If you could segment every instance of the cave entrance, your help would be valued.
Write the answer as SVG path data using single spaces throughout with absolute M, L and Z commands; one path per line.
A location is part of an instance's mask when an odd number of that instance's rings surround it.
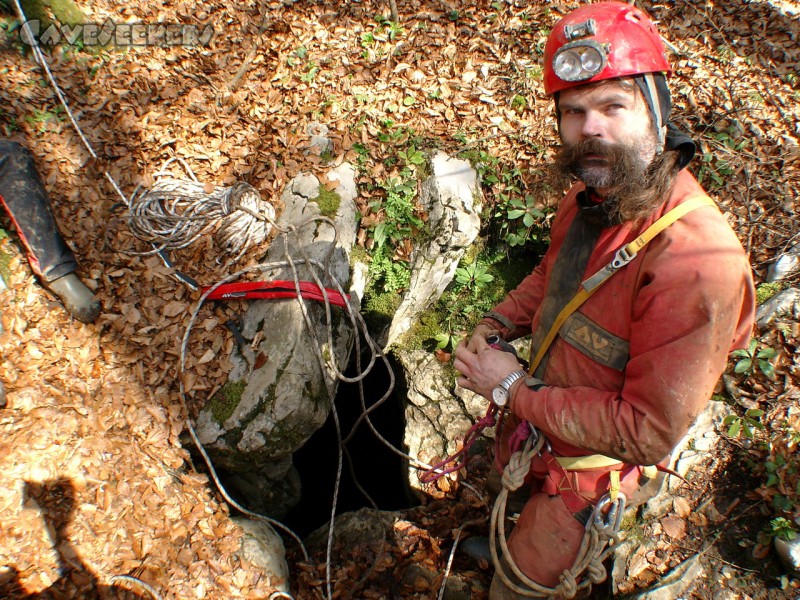
M 366 421 L 362 421 L 357 432 L 347 445 L 352 464 L 351 469 L 345 455 L 340 483 L 336 515 L 372 506 L 357 487 L 356 482 L 365 490 L 380 510 L 398 510 L 418 505 L 407 483 L 407 461 L 390 449 L 376 437 Z M 301 502 L 279 520 L 302 538 L 330 521 L 339 450 L 334 419 L 330 414 L 323 427 L 310 437 L 306 444 L 293 454 L 293 462 L 300 476 L 302 487 Z M 378 432 L 396 448 L 403 449 L 403 437 L 405 426 L 403 401 L 398 390 L 403 387 L 396 381 L 395 389 L 386 401 L 370 414 L 370 419 Z M 362 413 L 358 384 L 340 382 L 335 402 L 343 437 L 348 434 Z M 390 375 L 382 361 L 378 361 L 363 382 L 366 406 L 370 407 L 385 394 L 390 384 Z M 352 378 L 357 374 L 352 367 L 345 375 Z M 396 374 L 402 371 L 398 365 L 390 364 Z

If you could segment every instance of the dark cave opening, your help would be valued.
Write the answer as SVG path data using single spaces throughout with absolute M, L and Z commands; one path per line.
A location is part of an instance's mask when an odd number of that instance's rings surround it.
M 336 511 L 336 515 L 372 505 L 357 487 L 356 480 L 381 510 L 400 510 L 417 504 L 407 485 L 407 461 L 385 445 L 373 432 L 366 421 L 362 420 L 356 433 L 347 445 L 352 463 L 352 470 L 344 456 Z M 323 427 L 312 436 L 305 445 L 294 453 L 293 461 L 302 481 L 302 494 L 300 502 L 280 520 L 298 535 L 304 537 L 330 520 L 338 458 L 338 445 L 334 419 L 331 413 Z M 396 448 L 402 450 L 405 425 L 403 407 L 396 383 L 393 393 L 369 415 L 376 431 Z M 343 438 L 349 433 L 363 411 L 359 397 L 359 384 L 340 382 L 335 403 Z M 386 366 L 379 360 L 363 381 L 365 400 L 367 409 L 380 399 L 390 387 L 390 375 Z M 352 367 L 346 375 L 351 378 L 356 375 Z M 396 374 L 402 370 L 390 364 Z

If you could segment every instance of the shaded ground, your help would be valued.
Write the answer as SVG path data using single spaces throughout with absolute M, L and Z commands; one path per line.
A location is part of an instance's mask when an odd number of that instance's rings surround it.
M 371 229 L 380 219 L 381 183 L 400 174 L 400 150 L 441 148 L 455 153 L 468 148 L 496 177 L 484 176 L 486 200 L 504 217 L 508 213 L 503 194 L 532 198 L 541 207 L 543 170 L 556 140 L 550 101 L 542 96 L 537 66 L 547 31 L 567 3 L 398 1 L 401 28 L 375 17 L 390 14 L 386 2 L 252 4 L 166 2 L 96 2 L 84 9 L 92 22 L 182 22 L 215 27 L 210 47 L 142 47 L 89 52 L 63 45 L 49 53 L 50 64 L 99 159 L 91 159 L 8 17 L 0 43 L 0 134 L 25 142 L 33 150 L 67 240 L 80 257 L 82 273 L 103 302 L 103 314 L 93 326 L 74 323 L 33 279 L 6 219 L 2 228 L 12 233 L 0 246 L 11 259 L 2 272 L 10 290 L 0 293 L 2 324 L 0 377 L 9 391 L 9 404 L 0 415 L 0 565 L 10 566 L 0 577 L 33 594 L 49 589 L 109 589 L 114 575 L 136 576 L 167 598 L 268 597 L 274 587 L 235 555 L 241 533 L 205 476 L 194 471 L 178 438 L 189 412 L 177 394 L 178 346 L 197 296 L 177 281 L 156 257 L 129 254 L 148 250 L 130 235 L 116 205 L 122 201 L 103 174 L 107 172 L 126 194 L 152 183 L 154 173 L 169 157 L 183 156 L 201 181 L 222 186 L 244 179 L 273 201 L 290 179 L 303 170 L 318 173 L 346 158 L 359 166 L 363 245 L 370 244 Z M 800 99 L 796 67 L 799 62 L 797 3 L 687 1 L 680 4 L 645 2 L 676 51 L 673 83 L 679 123 L 699 141 L 699 155 L 692 167 L 722 206 L 747 249 L 759 283 L 776 256 L 797 241 L 797 218 Z M 782 572 L 769 548 L 758 546 L 756 535 L 775 513 L 776 489 L 786 498 L 796 476 L 781 471 L 781 486 L 765 486 L 763 467 L 780 451 L 761 433 L 750 450 L 723 444 L 683 494 L 691 510 L 680 540 L 655 529 L 646 533 L 664 546 L 648 558 L 649 571 L 660 576 L 683 557 L 702 550 L 713 576 L 697 598 L 709 598 L 723 585 L 743 598 L 798 598 L 797 587 L 780 590 Z M 333 566 L 339 598 L 433 598 L 439 588 L 422 577 L 396 584 L 395 567 L 416 565 L 443 573 L 457 527 L 485 515 L 482 499 L 462 487 L 417 509 L 398 529 L 398 541 L 372 557 L 338 555 Z M 774 431 L 796 404 L 796 325 L 764 335 L 765 344 L 779 350 L 776 379 L 736 376 L 739 402 L 732 411 L 761 406 Z M 229 365 L 220 360 L 234 343 L 222 324 L 236 312 L 230 307 L 203 312 L 191 342 L 185 383 L 191 398 L 204 398 L 223 382 Z M 266 250 L 258 247 L 232 265 L 210 238 L 172 257 L 181 269 L 207 285 L 259 259 Z M 293 587 L 305 598 L 324 598 L 325 562 L 293 570 Z M 456 557 L 451 570 L 483 596 L 490 571 Z M 69 490 L 70 523 L 55 522 L 48 497 L 32 490 Z M 329 156 L 310 149 L 309 124 L 327 123 L 334 146 Z M 501 219 L 487 222 L 487 234 L 505 233 Z M 702 517 L 697 507 L 712 505 L 721 516 Z M 479 464 L 466 481 L 479 487 Z

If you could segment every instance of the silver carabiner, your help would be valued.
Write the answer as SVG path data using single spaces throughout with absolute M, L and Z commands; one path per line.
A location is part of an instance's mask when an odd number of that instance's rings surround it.
M 530 432 L 529 439 L 532 439 L 531 447 L 536 447 L 539 443 L 542 436 L 541 432 L 533 425 L 528 421 L 528 425 Z M 547 453 L 552 453 L 552 448 L 549 439 L 544 438 L 542 445 Z M 537 455 L 541 455 L 541 447 Z
M 593 526 L 602 534 L 611 537 L 615 536 L 619 532 L 624 514 L 626 502 L 626 496 L 622 493 L 618 491 L 616 500 L 611 500 L 610 495 L 606 493 L 595 506 L 591 516 L 586 525 L 587 530 Z M 609 504 L 611 504 L 607 514 L 603 515 L 603 509 Z

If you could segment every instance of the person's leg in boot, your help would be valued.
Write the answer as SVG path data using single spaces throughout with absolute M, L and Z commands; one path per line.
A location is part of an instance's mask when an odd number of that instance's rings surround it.
M 93 293 L 76 275 L 77 264 L 74 254 L 67 246 L 57 226 L 51 210 L 49 200 L 31 154 L 23 145 L 6 140 L 0 140 L 0 201 L 8 212 L 25 247 L 29 263 L 43 285 L 58 298 L 73 317 L 82 322 L 93 322 L 99 315 L 101 308 Z

